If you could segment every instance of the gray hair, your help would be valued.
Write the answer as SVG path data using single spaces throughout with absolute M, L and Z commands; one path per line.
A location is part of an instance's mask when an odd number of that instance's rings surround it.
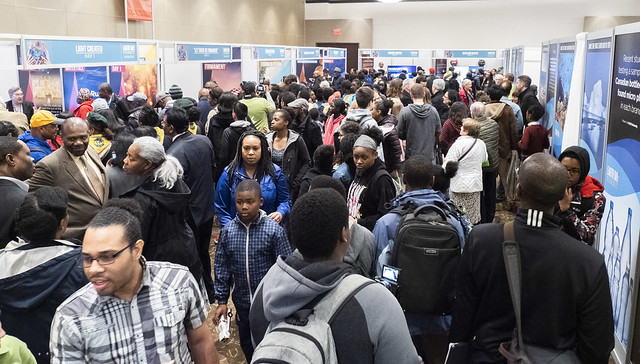
M 446 87 L 445 82 L 443 79 L 434 79 L 432 85 L 435 89 L 439 91 L 443 91 L 445 88 Z
M 325 80 L 324 79 L 321 83 L 320 81 L 320 88 L 330 88 L 331 86 L 329 82 Z
M 472 82 L 472 80 L 468 79 L 464 79 L 462 82 L 462 86 L 464 86 L 468 84 L 471 84 Z
M 136 138 L 132 144 L 138 146 L 140 157 L 151 162 L 153 166 L 153 181 L 158 181 L 161 188 L 172 189 L 175 184 L 183 175 L 183 169 L 180 163 L 175 157 L 166 155 L 162 144 L 156 139 L 149 136 Z
M 475 102 L 471 104 L 470 109 L 471 117 L 475 119 L 480 118 L 485 116 L 486 108 L 483 102 Z
M 21 87 L 17 86 L 15 86 L 10 88 L 9 87 L 8 94 L 10 98 L 11 98 L 16 91 L 21 90 Z

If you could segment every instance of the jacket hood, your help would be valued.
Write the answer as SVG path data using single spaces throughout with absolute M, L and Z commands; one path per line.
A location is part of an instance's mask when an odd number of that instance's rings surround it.
M 28 141 L 33 141 L 37 142 L 41 144 L 46 144 L 46 141 L 40 138 L 36 137 L 32 135 L 30 130 L 28 130 L 26 131 L 17 138 L 20 140 L 21 140 L 26 143 Z
M 496 118 L 500 118 L 505 108 L 506 104 L 501 102 L 492 102 L 486 105 L 486 111 L 485 115 L 487 118 L 491 118 L 495 120 Z
M 559 155 L 558 160 L 561 161 L 566 157 L 575 159 L 579 161 L 580 165 L 581 172 L 579 182 L 584 181 L 587 176 L 590 169 L 590 161 L 588 152 L 584 148 L 577 146 L 571 146 L 566 149 Z
M 298 133 L 292 130 L 289 130 L 289 134 L 285 148 L 285 151 L 291 145 L 295 143 L 298 139 L 300 136 Z M 274 147 L 273 146 L 273 141 L 275 134 L 275 132 L 271 132 L 266 135 L 266 137 L 270 148 Z
M 354 272 L 352 267 L 343 262 L 325 261 L 310 263 L 300 259 L 300 253 L 296 252 L 285 260 L 280 256 L 261 282 L 264 314 L 268 322 L 286 318 L 303 307 L 317 296 L 334 288 L 344 276 Z
M 349 110 L 344 120 L 349 121 L 353 121 L 357 122 L 364 128 L 366 128 L 377 125 L 377 122 L 373 118 L 370 110 L 366 109 L 353 109 Z
M 365 179 L 370 177 L 371 176 L 372 176 L 378 171 L 383 169 L 386 170 L 386 166 L 384 162 L 378 157 L 374 162 L 374 164 L 368 169 L 363 172 L 361 179 Z
M 221 111 L 216 114 L 212 117 L 211 124 L 221 128 L 225 128 L 228 127 L 234 122 L 231 109 L 230 111 Z
M 2 297 L 3 304 L 15 310 L 27 310 L 37 308 L 44 303 L 47 299 L 58 291 L 60 286 L 65 284 L 66 280 L 70 278 L 75 279 L 80 287 L 88 282 L 81 269 L 81 246 L 67 241 L 52 241 L 45 247 L 30 245 L 21 240 L 17 242 L 10 242 L 7 246 L 5 251 L 0 252 L 0 262 L 5 260 L 1 257 L 5 254 L 13 256 L 12 260 L 14 264 L 2 264 L 5 272 L 0 280 L 0 297 Z M 34 267 L 25 271 L 23 265 L 30 265 Z
M 389 202 L 390 208 L 391 209 L 410 204 L 417 206 L 428 204 L 434 205 L 442 209 L 446 212 L 451 212 L 451 208 L 447 203 L 442 193 L 431 189 L 422 189 L 420 190 L 406 192 L 396 197 Z
M 251 122 L 247 120 L 239 120 L 231 123 L 229 126 L 235 128 L 245 128 L 250 126 L 251 124 Z
M 595 192 L 600 192 L 604 191 L 604 186 L 596 179 L 588 175 L 587 175 L 584 182 L 583 186 L 581 188 L 581 194 L 583 198 L 588 198 L 593 197 Z
M 393 114 L 389 114 L 386 116 L 381 120 L 378 123 L 379 126 L 397 126 L 398 122 L 397 118 Z
M 432 111 L 432 107 L 430 105 L 426 104 L 420 104 L 422 105 L 414 104 L 409 104 L 408 106 L 410 111 L 417 117 L 422 119 L 427 118 Z
M 163 208 L 167 210 L 172 214 L 185 209 L 190 199 L 191 192 L 189 188 L 183 180 L 179 179 L 171 190 L 160 188 L 157 182 L 153 182 L 151 176 L 145 183 L 141 185 L 137 192 L 147 196 L 155 201 Z

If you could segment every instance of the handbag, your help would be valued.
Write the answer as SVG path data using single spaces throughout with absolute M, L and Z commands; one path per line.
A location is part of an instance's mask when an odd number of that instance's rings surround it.
M 474 141 L 470 147 L 458 158 L 458 162 L 459 162 L 472 150 L 476 143 L 478 139 L 476 138 L 475 137 Z
M 507 359 L 507 363 L 512 364 L 580 364 L 580 361 L 576 354 L 573 350 L 566 350 L 554 349 L 531 345 L 525 345 L 522 336 L 521 313 L 521 261 L 518 242 L 515 242 L 513 221 L 504 224 L 504 241 L 502 245 L 503 255 L 512 302 L 513 307 L 516 319 L 516 327 L 511 341 L 501 343 L 499 347 L 499 352 Z

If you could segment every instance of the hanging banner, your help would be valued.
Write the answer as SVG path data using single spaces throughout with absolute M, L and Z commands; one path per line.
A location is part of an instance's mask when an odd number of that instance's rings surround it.
M 281 59 L 285 58 L 286 53 L 285 52 L 285 47 L 252 47 L 252 59 Z
M 361 61 L 361 68 L 369 70 L 374 68 L 374 58 L 362 58 Z
M 19 82 L 20 86 L 23 91 L 25 100 L 30 101 L 34 103 L 34 108 L 38 108 L 48 110 L 57 115 L 63 111 L 63 100 L 62 83 L 60 73 L 60 68 L 52 68 L 50 69 L 24 70 L 19 70 Z
M 572 78 L 575 53 L 575 41 L 560 43 L 559 48 L 557 80 L 555 94 L 555 121 L 553 127 L 553 153 L 557 158 L 562 151 L 562 144 L 564 128 Z
M 329 72 L 329 76 L 333 77 L 334 72 L 335 68 L 339 68 L 341 70 L 341 74 L 343 78 L 346 73 L 346 60 L 344 59 L 324 59 L 323 65 L 325 70 L 326 68 Z
M 549 45 L 549 68 L 547 83 L 547 96 L 545 102 L 545 113 L 543 117 L 543 124 L 548 131 L 553 128 L 553 123 L 555 112 L 555 97 L 558 67 L 558 43 L 553 43 Z
M 370 56 L 375 57 L 399 58 L 419 58 L 419 50 L 372 50 Z
M 147 105 L 155 105 L 155 100 L 157 93 L 157 68 L 155 64 L 148 64 L 146 65 L 121 65 L 109 67 L 109 80 L 114 93 L 118 93 L 120 97 L 127 97 L 132 95 L 136 92 L 141 92 L 147 95 Z
M 346 51 L 343 49 L 329 49 L 325 56 L 332 58 L 346 58 Z
M 209 81 L 215 81 L 219 87 L 228 92 L 234 88 L 238 88 L 242 81 L 241 66 L 241 62 L 232 62 L 224 63 L 205 63 L 202 65 L 203 71 L 203 84 Z
M 316 75 L 323 75 L 323 67 L 322 60 L 314 59 L 309 60 L 298 60 L 296 63 L 296 75 L 298 76 L 299 82 L 308 82 Z
M 402 71 L 406 71 L 406 74 L 407 78 L 413 78 L 413 77 L 412 73 L 417 71 L 417 66 L 409 65 L 405 66 L 399 65 L 391 65 L 387 67 L 387 71 L 389 79 L 393 78 L 397 78 L 402 72 Z
M 152 0 L 126 0 L 127 14 L 128 20 L 147 21 L 153 21 L 152 10 Z
M 496 58 L 496 50 L 445 50 L 445 57 L 450 58 Z
M 78 89 L 85 88 L 89 89 L 94 99 L 98 97 L 98 90 L 100 83 L 107 83 L 107 67 L 72 67 L 63 69 L 63 80 L 64 100 L 65 110 L 73 112 L 79 105 L 77 102 Z
M 629 341 L 632 304 L 637 258 L 637 253 L 640 219 L 640 101 L 637 96 L 640 88 L 640 52 L 637 46 L 640 42 L 640 33 L 616 35 L 613 68 L 607 143 L 606 161 L 604 166 L 606 207 L 604 214 L 605 220 L 601 222 L 600 241 L 599 248 L 607 264 L 613 307 L 615 334 L 622 344 L 623 348 L 627 351 Z
M 284 77 L 290 75 L 292 67 L 291 60 L 280 60 L 276 61 L 259 61 L 259 80 L 261 84 L 265 79 L 269 79 L 272 84 L 277 84 L 281 82 Z
M 316 59 L 322 57 L 321 50 L 320 48 L 298 48 L 298 58 L 303 59 Z
M 447 59 L 436 59 L 435 62 L 436 75 L 440 77 L 441 77 L 446 73 L 447 69 Z
M 546 103 L 547 95 L 547 86 L 549 67 L 549 44 L 544 44 L 541 48 L 541 58 L 540 79 L 538 87 L 538 99 L 541 105 L 543 105 Z
M 610 87 L 610 67 L 612 44 L 612 37 L 607 37 L 587 41 L 585 68 L 584 93 L 579 144 L 589 152 L 590 160 L 590 168 L 589 175 L 601 181 L 603 180 L 603 164 L 605 140 L 606 113 Z
M 106 41 L 64 40 L 38 39 L 25 39 L 24 45 L 26 52 L 26 64 L 30 65 L 67 64 L 106 63 L 123 62 L 135 62 L 137 55 L 137 47 L 136 42 Z
M 225 45 L 190 44 L 177 44 L 176 48 L 178 61 L 208 61 L 227 60 L 231 60 L 232 56 L 231 50 L 231 46 Z

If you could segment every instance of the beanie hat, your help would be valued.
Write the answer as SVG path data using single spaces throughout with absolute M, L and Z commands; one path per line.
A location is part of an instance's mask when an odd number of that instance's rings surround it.
M 183 92 L 181 88 L 177 85 L 175 84 L 171 86 L 169 90 L 169 95 L 175 100 L 179 99 L 183 97 Z

